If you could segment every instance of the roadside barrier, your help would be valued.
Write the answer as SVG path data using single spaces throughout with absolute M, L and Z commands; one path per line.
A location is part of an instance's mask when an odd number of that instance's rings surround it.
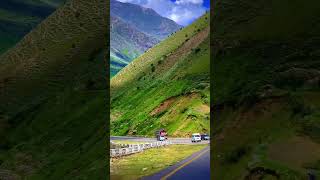
M 156 142 L 149 143 L 137 144 L 121 144 L 121 147 L 126 147 L 124 148 L 120 148 L 110 149 L 110 155 L 112 158 L 115 157 L 119 157 L 127 155 L 136 153 L 141 152 L 146 149 L 162 147 L 162 146 L 166 146 L 172 144 L 171 141 L 160 141 Z

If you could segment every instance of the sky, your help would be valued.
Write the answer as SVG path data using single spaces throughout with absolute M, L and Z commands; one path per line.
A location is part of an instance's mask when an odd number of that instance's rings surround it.
M 181 25 L 186 26 L 188 25 L 207 11 L 210 7 L 210 0 L 117 0 L 121 2 L 126 2 L 140 5 L 144 7 L 150 8 L 154 9 L 157 13 L 164 17 L 171 19 L 177 23 Z

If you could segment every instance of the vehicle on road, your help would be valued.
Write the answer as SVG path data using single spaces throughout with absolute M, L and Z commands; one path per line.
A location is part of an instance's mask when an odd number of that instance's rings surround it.
M 165 141 L 167 138 L 167 131 L 166 133 L 165 129 L 161 129 L 157 131 L 156 130 L 155 135 L 158 141 Z
M 201 140 L 209 140 L 210 138 L 208 134 L 201 134 Z
M 194 142 L 201 142 L 201 137 L 200 133 L 194 133 L 193 135 L 192 133 L 191 141 Z

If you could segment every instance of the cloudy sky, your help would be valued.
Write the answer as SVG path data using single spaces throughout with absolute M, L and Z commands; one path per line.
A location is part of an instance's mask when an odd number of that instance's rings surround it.
M 119 0 L 117 1 L 123 2 L 127 2 L 137 4 L 145 7 L 154 9 L 154 10 L 162 16 L 166 17 L 173 20 L 179 24 L 185 26 L 189 24 L 199 17 L 207 10 L 209 10 L 210 6 L 210 0 Z

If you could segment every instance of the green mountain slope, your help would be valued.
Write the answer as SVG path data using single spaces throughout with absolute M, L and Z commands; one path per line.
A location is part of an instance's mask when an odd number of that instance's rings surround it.
M 214 76 L 213 81 L 215 87 L 213 93 L 215 115 L 213 134 L 214 150 L 212 154 L 215 164 L 213 176 L 217 179 L 307 179 L 307 174 L 312 168 L 319 177 L 320 148 L 320 123 L 319 119 L 320 107 L 319 101 L 320 93 L 320 58 L 318 53 L 320 45 L 319 36 L 319 26 L 316 22 L 320 20 L 319 1 L 311 1 L 307 3 L 300 1 L 289 2 L 285 0 L 275 1 L 260 1 L 244 0 L 242 1 L 216 1 L 214 7 L 215 14 L 212 19 L 214 25 L 212 43 L 214 58 L 213 72 Z
M 0 45 L 0 54 L 4 52 L 9 48 L 13 46 L 25 35 L 33 28 L 54 11 L 60 5 L 65 1 L 63 0 L 5 0 L 0 1 L 0 36 L 1 40 Z
M 116 135 L 142 135 L 153 136 L 155 130 L 162 128 L 166 128 L 170 136 L 188 136 L 193 132 L 210 132 L 209 123 L 210 112 L 209 103 L 210 96 L 209 89 L 209 69 L 210 65 L 209 34 L 209 13 L 205 15 L 189 26 L 176 33 L 158 44 L 136 59 L 111 79 L 111 134 Z
M 105 49 L 108 19 L 106 13 L 109 9 L 104 0 L 87 1 L 83 0 L 71 0 L 56 11 L 28 34 L 14 47 L 0 57 L 0 143 L 0 177 L 6 179 L 91 179 L 101 179 L 105 178 L 106 149 L 105 145 L 106 117 L 106 93 L 105 84 L 106 70 L 103 58 L 107 59 L 106 54 L 102 54 Z

